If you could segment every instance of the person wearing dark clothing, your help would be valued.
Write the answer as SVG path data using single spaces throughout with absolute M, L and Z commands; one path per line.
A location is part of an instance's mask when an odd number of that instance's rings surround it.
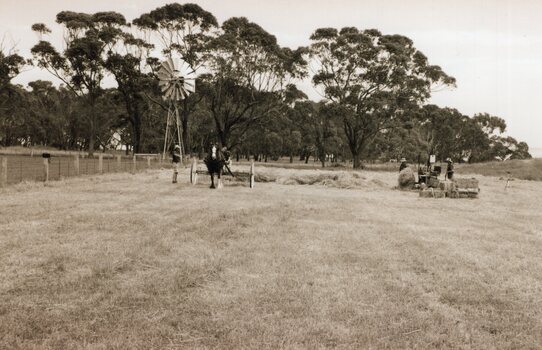
M 179 164 L 181 160 L 181 149 L 180 145 L 176 145 L 173 150 L 171 154 L 172 156 L 173 170 L 173 174 L 172 183 L 177 183 L 178 167 Z
M 454 174 L 454 170 L 453 161 L 449 158 L 446 159 L 447 165 L 446 175 L 447 179 L 451 180 L 452 179 Z
M 400 172 L 404 169 L 408 167 L 408 166 L 407 162 L 405 158 L 403 158 L 400 160 L 401 162 L 399 169 L 399 173 Z

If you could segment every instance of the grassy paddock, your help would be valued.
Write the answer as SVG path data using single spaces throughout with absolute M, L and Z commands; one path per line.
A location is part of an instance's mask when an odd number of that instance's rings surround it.
M 501 177 L 529 180 L 542 181 L 542 159 L 538 158 L 527 160 L 512 160 L 501 162 L 491 162 L 471 164 L 461 164 L 456 167 L 458 174 L 470 173 L 481 174 L 481 175 Z
M 360 172 L 358 176 L 327 171 L 278 169 L 259 175 L 273 177 L 274 182 L 258 183 L 252 190 L 236 182 L 227 182 L 223 190 L 208 190 L 208 179 L 202 176 L 197 187 L 188 185 L 188 169 L 183 169 L 180 183 L 172 186 L 169 171 L 151 171 L 135 175 L 119 174 L 78 178 L 44 184 L 27 182 L 0 191 L 0 349 L 52 349 L 307 348 L 360 348 L 537 349 L 542 343 L 542 214 L 535 203 L 542 194 L 542 186 L 537 182 L 516 181 L 505 192 L 503 180 L 480 176 L 481 198 L 472 200 L 422 199 L 416 193 L 393 190 L 396 173 Z
M 511 177 L 516 179 L 542 181 L 542 159 L 537 158 L 528 160 L 513 160 L 502 162 L 489 162 L 470 164 L 455 164 L 455 171 L 459 174 L 472 174 L 501 177 Z M 279 161 L 259 162 L 255 163 L 258 167 L 271 168 L 283 168 L 300 170 L 321 169 L 321 163 L 311 161 L 306 164 L 304 162 L 296 161 L 290 163 L 284 160 Z M 388 163 L 364 163 L 364 170 L 375 172 L 393 172 L 397 173 L 399 168 L 399 163 Z M 345 170 L 352 169 L 351 163 L 326 163 L 326 170 L 337 170 L 341 171 Z M 413 169 L 417 169 L 416 163 L 409 163 Z M 441 164 L 445 167 L 445 163 Z

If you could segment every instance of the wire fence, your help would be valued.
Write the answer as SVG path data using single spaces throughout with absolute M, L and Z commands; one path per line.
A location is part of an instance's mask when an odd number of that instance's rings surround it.
M 158 156 L 144 156 L 128 157 L 124 156 L 110 157 L 103 156 L 87 157 L 65 156 L 54 156 L 50 158 L 43 158 L 39 156 L 19 155 L 0 155 L 0 186 L 14 184 L 26 181 L 51 181 L 60 180 L 65 178 L 86 175 L 96 175 L 110 173 L 128 172 L 132 173 L 149 169 L 159 169 L 165 167 L 171 167 L 170 162 L 164 161 Z

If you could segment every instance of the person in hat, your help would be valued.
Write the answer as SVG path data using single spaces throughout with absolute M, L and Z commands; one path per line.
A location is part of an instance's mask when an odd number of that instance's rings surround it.
M 399 172 L 400 172 L 404 169 L 408 167 L 407 161 L 405 157 L 401 158 L 400 162 L 402 163 L 400 163 Z
M 452 180 L 454 173 L 454 169 L 453 162 L 450 157 L 446 159 L 447 165 L 446 177 L 448 180 Z
M 181 160 L 181 149 L 180 145 L 176 145 L 173 150 L 172 154 L 173 174 L 172 183 L 177 183 L 178 167 Z

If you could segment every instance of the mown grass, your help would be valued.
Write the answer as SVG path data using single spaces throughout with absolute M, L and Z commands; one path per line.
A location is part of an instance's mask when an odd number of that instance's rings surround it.
M 538 182 L 515 181 L 506 191 L 502 180 L 481 177 L 481 196 L 474 200 L 438 200 L 418 198 L 416 193 L 395 191 L 396 173 L 359 172 L 360 177 L 322 171 L 276 169 L 274 183 L 257 183 L 254 190 L 228 180 L 222 190 L 209 190 L 205 176 L 194 188 L 188 184 L 188 170 L 183 170 L 180 184 L 171 185 L 169 172 L 155 171 L 134 175 L 117 174 L 40 184 L 21 184 L 0 191 L 0 349 L 68 349 L 291 348 L 358 348 L 538 349 L 542 343 L 542 270 L 542 214 L 533 204 L 542 193 Z M 335 188 L 321 182 L 326 181 L 355 181 L 352 189 Z

